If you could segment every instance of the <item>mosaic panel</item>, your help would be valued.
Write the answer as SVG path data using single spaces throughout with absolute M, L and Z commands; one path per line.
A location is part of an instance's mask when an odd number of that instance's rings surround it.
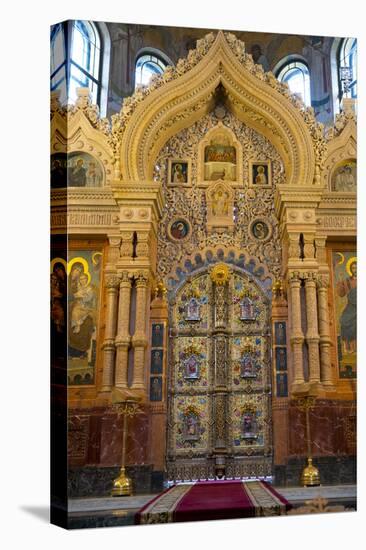
M 265 339 L 260 336 L 238 336 L 231 339 L 231 381 L 233 388 L 241 389 L 248 386 L 248 383 L 255 387 L 260 387 L 265 383 L 264 374 L 265 346 Z
M 234 450 L 251 449 L 256 452 L 260 448 L 266 445 L 268 440 L 268 426 L 267 422 L 268 412 L 268 404 L 267 397 L 262 394 L 232 394 L 230 401 L 231 435 L 231 443 Z
M 231 320 L 232 330 L 239 332 L 254 332 L 263 329 L 267 321 L 266 308 L 263 302 L 263 296 L 255 284 L 248 279 L 237 273 L 235 273 L 233 277 L 231 292 L 231 298 L 229 318 Z
M 196 452 L 204 452 L 208 450 L 209 432 L 208 434 L 209 420 L 209 396 L 185 396 L 176 396 L 174 400 L 174 422 L 173 439 L 175 443 L 175 450 L 181 454 L 186 454 L 184 451 L 194 450 Z
M 174 314 L 175 323 L 178 330 L 190 330 L 193 326 L 195 329 L 208 330 L 210 323 L 208 309 L 210 286 L 210 281 L 208 275 L 204 274 L 195 278 L 192 282 L 187 283 L 177 294 L 176 304 Z
M 182 337 L 177 339 L 174 351 L 174 358 L 175 386 L 177 390 L 182 389 L 186 391 L 190 388 L 199 388 L 206 389 L 208 385 L 208 338 L 204 337 Z

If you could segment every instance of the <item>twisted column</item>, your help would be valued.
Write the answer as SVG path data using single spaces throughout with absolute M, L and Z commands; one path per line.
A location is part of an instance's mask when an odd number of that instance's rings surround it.
M 314 273 L 308 273 L 305 277 L 306 312 L 307 324 L 306 342 L 308 347 L 309 367 L 309 384 L 320 383 L 320 368 L 319 345 L 318 318 L 317 302 L 316 277 Z
M 145 350 L 147 346 L 146 323 L 147 301 L 147 296 L 148 278 L 146 273 L 140 272 L 136 278 L 136 314 L 135 333 L 132 339 L 132 344 L 134 348 L 134 367 L 132 389 L 145 389 L 145 378 L 144 374 L 145 364 Z
M 334 384 L 332 369 L 330 352 L 331 340 L 329 329 L 328 293 L 329 279 L 329 275 L 320 275 L 317 280 L 318 298 L 318 308 L 319 330 L 320 362 L 320 369 L 321 381 L 324 386 L 332 387 Z
M 303 359 L 303 353 L 302 348 L 304 340 L 304 336 L 301 324 L 301 306 L 300 289 L 301 281 L 299 272 L 291 272 L 289 280 L 291 303 L 291 312 L 292 328 L 291 343 L 293 355 L 294 373 L 293 385 L 304 384 Z
M 127 271 L 123 271 L 122 274 L 120 284 L 119 304 L 118 315 L 118 327 L 116 340 L 115 342 L 117 350 L 116 361 L 115 382 L 115 386 L 119 388 L 127 388 L 128 384 L 128 351 L 131 339 L 129 333 L 130 311 L 131 289 L 131 282 Z
M 110 275 L 106 280 L 107 295 L 106 314 L 106 322 L 105 337 L 102 348 L 104 356 L 103 357 L 103 367 L 102 386 L 101 391 L 110 391 L 113 385 L 114 366 L 115 344 L 115 339 L 117 316 L 117 298 L 120 279 L 115 275 Z

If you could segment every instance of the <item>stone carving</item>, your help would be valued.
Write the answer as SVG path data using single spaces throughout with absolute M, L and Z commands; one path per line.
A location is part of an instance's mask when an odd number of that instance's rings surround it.
M 208 204 L 210 187 L 206 190 L 200 188 L 198 166 L 200 161 L 199 146 L 209 130 L 215 128 L 218 122 L 215 113 L 210 113 L 188 128 L 183 130 L 171 138 L 164 146 L 157 158 L 154 179 L 162 183 L 166 207 L 164 209 L 158 235 L 158 275 L 164 280 L 183 259 L 209 247 L 216 248 L 217 246 L 230 247 L 245 251 L 267 265 L 270 272 L 276 277 L 280 275 L 281 253 L 278 222 L 275 214 L 274 201 L 274 188 L 262 189 L 260 195 L 256 194 L 248 201 L 249 159 L 253 157 L 271 160 L 274 187 L 286 181 L 280 156 L 270 142 L 264 137 L 242 123 L 228 111 L 221 122 L 230 129 L 243 150 L 241 170 L 243 174 L 244 188 L 234 190 L 229 187 L 222 187 L 223 195 L 227 192 L 234 198 L 227 198 L 228 202 L 224 201 Z M 191 158 L 191 179 L 192 187 L 184 189 L 180 188 L 171 189 L 168 184 L 168 163 L 171 158 Z M 251 221 L 258 218 L 264 219 L 272 232 L 270 239 L 252 239 L 247 229 Z M 190 222 L 190 239 L 168 239 L 171 224 L 180 217 Z M 231 216 L 225 217 L 225 228 L 207 228 L 207 223 L 210 218 L 213 224 L 219 223 L 211 214 L 214 207 L 224 213 L 232 208 Z M 216 181 L 214 185 L 228 186 L 228 182 Z

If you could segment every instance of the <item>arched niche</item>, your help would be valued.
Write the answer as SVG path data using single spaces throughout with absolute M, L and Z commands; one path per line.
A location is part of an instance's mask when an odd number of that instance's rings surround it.
M 84 151 L 75 151 L 70 153 L 55 153 L 51 155 L 51 188 L 76 187 L 85 187 L 89 188 L 102 187 L 105 181 L 105 171 L 101 162 L 94 156 Z
M 330 192 L 347 192 L 355 193 L 357 184 L 356 162 L 357 144 L 357 136 L 356 125 L 353 120 L 349 120 L 341 132 L 330 140 L 328 144 L 327 156 L 325 160 L 322 175 L 323 184 L 326 190 Z M 337 171 L 351 164 L 351 172 L 356 185 L 351 191 L 352 184 L 345 181 L 343 191 L 339 188 L 344 185 L 336 184 Z
M 171 136 L 191 125 L 212 110 L 215 90 L 221 84 L 227 92 L 227 106 L 234 115 L 245 124 L 264 135 L 280 153 L 285 168 L 287 184 L 302 185 L 312 185 L 315 171 L 315 155 L 311 132 L 301 110 L 304 106 L 296 105 L 285 92 L 272 73 L 264 74 L 261 67 L 255 66 L 250 56 L 245 56 L 244 49 L 232 35 L 225 35 L 220 31 L 208 45 L 202 44 L 195 50 L 191 52 L 186 60 L 180 60 L 175 69 L 171 67 L 161 77 L 159 86 L 151 85 L 146 94 L 142 91 L 133 97 L 123 108 L 120 115 L 115 120 L 116 128 L 123 126 L 120 145 L 120 166 L 123 181 L 152 181 L 155 163 L 159 152 Z
M 106 133 L 95 127 L 89 118 L 90 116 L 94 121 L 91 105 L 87 100 L 84 104 L 76 105 L 70 113 L 65 109 L 60 109 L 53 113 L 51 124 L 51 172 L 52 170 L 52 157 L 55 159 L 54 155 L 67 154 L 67 165 L 76 153 L 84 157 L 86 162 L 91 163 L 95 162 L 95 168 L 97 175 L 94 181 L 98 182 L 95 186 L 88 183 L 82 187 L 101 187 L 110 186 L 113 178 L 113 155 L 109 145 Z M 97 115 L 95 119 L 94 123 L 98 125 L 99 119 Z M 79 89 L 78 93 L 81 94 L 85 89 Z
M 213 181 L 221 179 L 229 182 L 234 185 L 242 184 L 243 175 L 242 162 L 242 148 L 240 143 L 236 138 L 232 130 L 226 127 L 220 121 L 216 127 L 207 132 L 206 137 L 199 143 L 197 174 L 197 181 L 199 186 L 206 187 Z
M 330 190 L 337 192 L 351 192 L 355 193 L 357 190 L 357 164 L 356 159 L 347 159 L 339 162 L 333 169 L 330 174 Z

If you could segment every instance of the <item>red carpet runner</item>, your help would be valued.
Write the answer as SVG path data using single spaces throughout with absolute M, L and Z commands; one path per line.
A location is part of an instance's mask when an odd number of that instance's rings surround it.
M 176 485 L 165 491 L 146 504 L 136 515 L 136 523 L 142 524 L 192 521 L 196 521 L 264 516 L 283 515 L 291 508 L 290 504 L 266 482 L 256 481 L 247 482 L 235 481 L 208 481 Z

